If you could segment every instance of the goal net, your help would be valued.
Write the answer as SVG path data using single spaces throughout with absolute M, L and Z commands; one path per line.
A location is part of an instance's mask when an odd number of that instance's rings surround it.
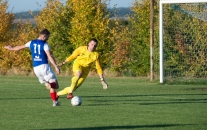
M 164 81 L 185 80 L 190 80 L 205 79 L 207 76 L 207 0 L 160 0 L 160 21 L 159 25 L 160 41 L 160 82 L 163 83 Z

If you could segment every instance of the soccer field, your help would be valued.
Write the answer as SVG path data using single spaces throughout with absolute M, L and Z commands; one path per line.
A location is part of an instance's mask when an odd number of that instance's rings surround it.
M 175 130 L 207 130 L 207 85 L 170 85 L 160 84 L 157 82 L 151 82 L 147 79 L 131 78 L 107 78 L 106 80 L 110 86 L 107 90 L 103 90 L 100 81 L 98 77 L 88 77 L 81 87 L 74 92 L 74 96 L 80 96 L 83 102 L 81 106 L 72 106 L 66 96 L 59 97 L 60 104 L 62 105 L 54 108 L 47 89 L 42 85 L 38 81 L 36 77 L 28 76 L 0 76 L 0 91 L 1 95 L 0 100 L 0 130 L 22 130 L 26 129 L 45 130 L 117 130 L 140 129 Z M 60 86 L 60 90 L 69 85 L 71 77 L 58 76 Z

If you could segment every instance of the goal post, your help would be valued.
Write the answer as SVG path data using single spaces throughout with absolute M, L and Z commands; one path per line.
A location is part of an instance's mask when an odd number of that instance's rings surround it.
M 159 52 L 160 56 L 159 59 L 160 83 L 164 83 L 166 77 L 172 77 L 176 75 L 178 77 L 190 77 L 192 78 L 197 77 L 201 77 L 207 75 L 207 64 L 204 68 L 202 68 L 207 60 L 207 50 L 205 50 L 205 44 L 207 44 L 207 29 L 205 29 L 207 22 L 207 0 L 160 0 L 159 3 Z M 172 51 L 176 54 L 170 55 L 170 51 L 174 50 Z M 168 19 L 164 17 L 166 11 Z M 173 15 L 171 20 L 169 15 Z M 176 60 L 181 60 L 177 63 Z M 204 58 L 203 60 L 199 59 L 200 58 Z M 168 74 L 165 73 L 166 69 Z M 168 11 L 170 7 L 170 12 Z M 167 48 L 167 50 L 163 49 Z M 191 58 L 193 59 L 186 59 Z M 195 57 L 198 56 L 198 58 Z

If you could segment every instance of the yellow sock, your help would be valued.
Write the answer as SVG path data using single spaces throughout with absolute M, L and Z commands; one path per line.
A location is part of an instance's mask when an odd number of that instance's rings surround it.
M 71 87 L 67 87 L 57 93 L 58 96 L 68 94 L 69 92 L 69 88 Z
M 65 95 L 69 93 L 72 93 L 76 85 L 79 78 L 80 77 L 75 76 L 72 78 L 72 82 L 70 87 L 67 87 L 57 93 L 58 96 L 63 95 Z
M 78 76 L 74 76 L 72 79 L 72 82 L 68 92 L 71 93 L 72 93 L 76 85 L 79 78 Z

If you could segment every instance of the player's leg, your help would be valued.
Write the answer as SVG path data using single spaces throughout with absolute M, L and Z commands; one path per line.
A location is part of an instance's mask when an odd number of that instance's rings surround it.
M 81 76 L 83 71 L 83 67 L 81 66 L 76 62 L 74 62 L 73 67 L 73 71 L 74 75 L 72 79 L 71 80 L 71 85 L 69 89 L 68 93 L 72 93 L 75 88 L 77 83 L 78 83 L 78 81 Z
M 82 84 L 85 80 L 88 75 L 90 69 L 88 68 L 82 68 L 82 74 L 77 83 L 74 89 L 72 90 L 74 91 L 82 85 Z
M 71 80 L 71 85 L 70 86 L 65 88 L 57 93 L 58 96 L 67 94 L 70 94 L 66 97 L 70 99 L 73 97 L 72 93 L 78 81 L 82 74 L 82 68 L 78 63 L 74 62 L 73 67 L 73 73 L 74 75 Z
M 56 88 L 57 90 L 59 86 L 58 83 L 59 82 L 55 79 L 50 79 L 50 80 L 44 83 L 46 87 L 49 91 L 50 92 L 50 96 L 53 102 L 53 106 L 58 106 L 59 105 L 58 100 L 59 96 L 57 96 Z
M 52 70 L 50 66 L 46 64 L 42 65 L 41 65 L 34 69 L 35 71 L 36 76 L 37 74 L 40 76 L 38 76 L 40 83 L 44 84 L 49 91 L 50 92 L 50 96 L 53 102 L 53 106 L 57 106 L 58 104 L 58 97 L 56 91 L 57 88 L 58 90 L 59 86 L 59 85 L 56 77 L 54 72 Z
M 73 96 L 72 92 L 73 94 L 73 92 L 76 88 L 78 82 L 79 82 L 81 76 L 82 78 L 82 75 L 84 67 L 81 66 L 75 62 L 74 63 L 73 68 L 74 76 L 71 81 L 71 85 L 68 90 L 68 92 L 67 99 L 71 99 Z
M 72 93 L 78 82 L 82 74 L 82 71 L 81 73 L 78 69 L 75 73 L 74 77 L 71 79 L 71 85 L 68 91 L 68 93 Z
M 69 87 L 67 87 L 57 93 L 58 96 L 68 94 L 67 97 L 69 99 L 71 99 L 73 97 L 72 93 L 74 90 L 76 85 L 80 78 L 78 77 L 80 76 L 75 75 L 71 80 L 71 86 Z
M 82 67 L 82 72 L 81 76 L 73 87 L 69 87 L 68 90 L 69 94 L 67 95 L 67 99 L 71 99 L 73 96 L 73 94 L 72 94 L 77 88 L 81 86 L 82 82 L 83 83 L 87 76 L 89 72 L 89 68 L 86 68 Z
M 73 98 L 73 94 L 72 94 L 80 85 L 81 87 L 81 85 L 85 79 L 85 78 L 81 76 L 78 80 L 76 84 L 72 87 L 68 87 L 64 89 L 64 93 L 65 93 L 69 94 L 67 95 L 67 99 L 69 99 Z
M 46 78 L 49 78 L 45 80 L 48 81 L 49 86 L 50 86 L 49 90 L 50 92 L 50 96 L 53 102 L 53 106 L 58 106 L 59 105 L 58 100 L 59 96 L 57 94 L 56 89 L 60 88 L 59 87 L 59 85 L 56 77 L 53 71 L 53 76 L 50 77 L 50 79 L 47 75 Z M 48 84 L 47 87 L 48 89 Z

